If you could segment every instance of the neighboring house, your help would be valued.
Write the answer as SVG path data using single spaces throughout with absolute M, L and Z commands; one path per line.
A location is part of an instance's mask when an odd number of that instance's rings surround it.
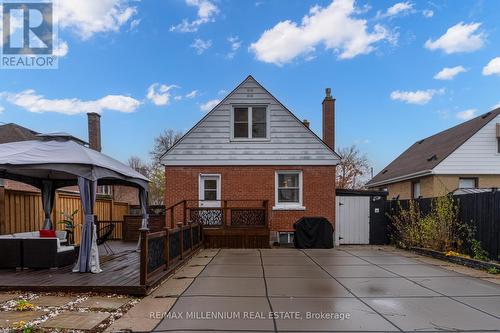
M 309 129 L 309 122 L 301 121 L 252 77 L 248 77 L 239 85 L 167 151 L 161 160 L 165 167 L 166 183 L 165 205 L 170 206 L 184 200 L 195 200 L 198 207 L 220 207 L 223 200 L 240 200 L 242 205 L 253 200 L 268 201 L 267 213 L 272 240 L 276 240 L 280 231 L 282 239 L 289 239 L 289 233 L 293 231 L 293 224 L 302 217 L 326 217 L 333 225 L 335 218 L 335 168 L 340 159 L 334 150 L 334 100 L 330 95 L 329 88 L 323 103 L 323 140 Z
M 0 144 L 5 143 L 21 141 L 33 140 L 56 139 L 61 138 L 66 140 L 69 139 L 96 150 L 101 151 L 100 115 L 96 113 L 88 113 L 88 120 L 89 143 L 66 133 L 52 133 L 42 134 L 19 125 L 12 123 L 0 125 Z M 138 205 L 138 194 L 137 189 L 130 187 L 114 185 L 115 186 L 98 186 L 98 194 L 112 197 L 115 201 L 124 202 L 134 205 Z M 10 180 L 4 180 L 0 179 L 0 186 L 7 190 L 35 192 L 40 192 L 37 188 L 23 183 Z M 78 192 L 78 188 L 74 186 L 70 187 L 62 188 L 63 191 Z
M 388 198 L 408 199 L 412 198 L 441 196 L 458 189 L 481 188 L 495 188 L 500 187 L 500 107 L 487 113 L 417 142 L 398 157 L 367 183 L 366 188 L 388 191 Z

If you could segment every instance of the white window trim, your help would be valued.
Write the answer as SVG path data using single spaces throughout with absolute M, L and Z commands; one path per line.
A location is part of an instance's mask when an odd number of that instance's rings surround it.
M 266 141 L 270 141 L 270 114 L 269 105 L 265 104 L 249 104 L 245 105 L 241 104 L 236 104 L 231 106 L 230 119 L 230 141 L 242 142 Z M 264 107 L 266 110 L 266 138 L 252 138 L 252 121 L 253 107 Z M 235 108 L 248 108 L 248 138 L 234 138 L 234 112 Z
M 204 197 L 204 194 L 202 190 L 203 186 L 202 185 L 202 178 L 205 177 L 214 177 L 218 178 L 217 183 L 217 197 L 218 205 L 214 207 L 220 207 L 221 201 L 221 174 L 206 174 L 200 173 L 199 176 L 198 190 L 199 194 L 199 207 L 204 206 L 202 198 Z
M 277 211 L 282 210 L 303 210 L 307 209 L 303 205 L 303 174 L 301 170 L 283 170 L 275 172 L 275 205 L 272 209 Z M 278 203 L 278 182 L 279 174 L 297 174 L 298 172 L 299 178 L 299 203 Z

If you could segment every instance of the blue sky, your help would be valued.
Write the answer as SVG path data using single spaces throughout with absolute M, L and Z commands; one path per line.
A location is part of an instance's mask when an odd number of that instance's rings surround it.
M 59 70 L 0 70 L 0 122 L 14 122 L 41 132 L 65 131 L 86 139 L 86 111 L 102 112 L 103 151 L 125 162 L 132 154 L 147 159 L 155 136 L 167 127 L 186 131 L 199 120 L 214 101 L 222 98 L 250 73 L 300 118 L 309 120 L 314 131 L 321 135 L 321 104 L 325 87 L 331 87 L 336 100 L 336 146 L 356 144 L 367 154 L 376 172 L 415 141 L 485 112 L 500 103 L 500 1 L 357 1 L 343 0 L 327 1 L 257 0 L 249 1 L 207 0 L 132 1 L 118 0 L 64 0 L 55 6 L 59 21 Z

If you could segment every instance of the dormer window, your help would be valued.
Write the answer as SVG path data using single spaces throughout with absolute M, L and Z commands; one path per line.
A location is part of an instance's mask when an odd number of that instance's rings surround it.
M 232 108 L 231 131 L 231 138 L 235 140 L 262 139 L 269 139 L 269 114 L 266 106 L 235 106 Z

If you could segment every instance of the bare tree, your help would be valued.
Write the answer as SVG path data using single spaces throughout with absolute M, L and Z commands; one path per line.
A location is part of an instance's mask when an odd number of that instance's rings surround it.
M 155 138 L 154 144 L 153 148 L 150 153 L 152 159 L 154 164 L 160 164 L 160 160 L 167 150 L 171 147 L 182 137 L 183 133 L 172 129 L 165 129 L 160 135 Z
M 358 189 L 362 188 L 370 173 L 370 165 L 366 154 L 362 154 L 359 150 L 356 145 L 351 145 L 353 146 L 342 148 L 338 148 L 338 152 L 341 158 L 341 162 L 337 165 L 336 172 L 336 180 L 337 188 L 346 189 Z
M 140 159 L 139 157 L 135 156 L 131 156 L 128 160 L 128 165 L 135 170 L 143 175 L 147 177 L 149 172 L 149 168 L 147 164 Z

